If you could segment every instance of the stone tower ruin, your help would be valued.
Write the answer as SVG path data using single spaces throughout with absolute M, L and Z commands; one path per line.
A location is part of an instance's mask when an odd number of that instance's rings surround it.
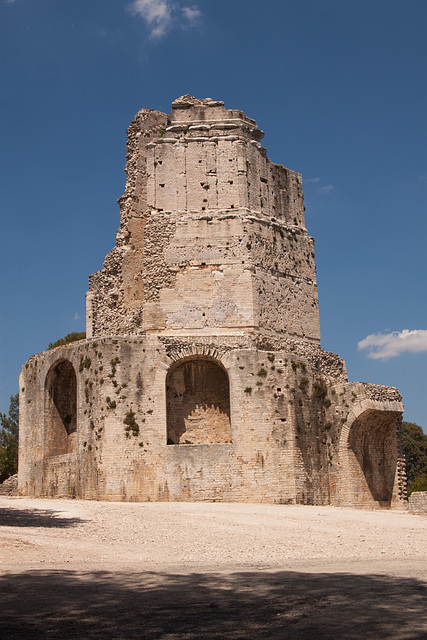
M 128 130 L 125 194 L 119 199 L 120 221 L 115 248 L 106 256 L 102 269 L 89 277 L 86 340 L 31 356 L 21 372 L 19 493 L 38 496 L 65 496 L 109 500 L 171 500 L 242 501 L 342 505 L 374 508 L 405 506 L 404 460 L 401 451 L 400 424 L 403 405 L 395 388 L 363 383 L 348 383 L 344 360 L 321 349 L 313 238 L 308 235 L 305 225 L 301 174 L 271 162 L 260 142 L 264 132 L 240 110 L 226 109 L 223 102 L 186 95 L 173 102 L 170 115 L 148 109 L 139 110 Z

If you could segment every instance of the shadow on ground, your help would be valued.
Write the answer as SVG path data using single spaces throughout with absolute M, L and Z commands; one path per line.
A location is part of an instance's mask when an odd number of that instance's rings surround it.
M 79 518 L 66 518 L 58 516 L 55 511 L 51 510 L 28 509 L 0 508 L 0 526 L 23 527 L 36 527 L 59 528 L 67 528 L 75 526 L 86 521 Z
M 59 638 L 63 640 L 89 638 L 98 639 L 197 640 L 201 638 L 235 640 L 348 639 L 400 639 L 425 640 L 427 631 L 427 584 L 417 580 L 379 575 L 317 574 L 290 572 L 250 572 L 227 574 L 168 575 L 146 572 L 129 574 L 104 572 L 80 573 L 69 571 L 35 571 L 26 573 L 4 575 L 0 577 L 1 640 Z

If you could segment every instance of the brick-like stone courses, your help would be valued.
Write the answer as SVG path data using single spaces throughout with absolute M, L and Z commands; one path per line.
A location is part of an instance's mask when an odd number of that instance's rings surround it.
M 204 359 L 184 361 L 169 371 L 166 381 L 167 425 L 167 444 L 202 444 L 225 443 L 231 442 L 230 403 L 229 383 L 227 373 L 216 362 Z
M 409 501 L 409 508 L 410 512 L 419 515 L 423 515 L 427 516 L 427 491 L 420 492 L 414 492 L 410 494 Z
M 20 375 L 20 443 L 19 490 L 21 494 L 113 500 L 207 500 L 349 505 L 372 508 L 405 506 L 404 464 L 400 444 L 401 398 L 396 389 L 363 383 L 349 383 L 344 361 L 338 355 L 321 350 L 313 243 L 305 228 L 301 175 L 270 162 L 260 142 L 264 133 L 242 111 L 225 109 L 223 102 L 184 96 L 173 103 L 171 115 L 145 109 L 137 114 L 128 131 L 126 193 L 119 199 L 121 219 L 115 248 L 107 255 L 101 270 L 91 276 L 87 301 L 87 339 L 30 357 Z
M 119 500 L 209 500 L 293 502 L 312 504 L 343 503 L 369 507 L 375 504 L 356 466 L 343 477 L 342 468 L 346 463 L 340 452 L 348 415 L 363 410 L 363 403 L 378 403 L 367 398 L 364 384 L 342 382 L 317 371 L 309 362 L 295 359 L 294 354 L 233 347 L 231 338 L 225 346 L 220 339 L 194 343 L 180 339 L 130 336 L 96 339 L 62 347 L 30 359 L 21 375 L 21 426 L 20 493 L 35 495 L 75 495 L 80 497 Z M 230 380 L 230 406 L 231 444 L 223 434 L 223 442 L 213 444 L 167 445 L 167 372 L 173 370 L 174 362 L 190 362 L 192 357 L 224 366 Z M 44 414 L 48 392 L 43 383 L 54 365 L 65 360 L 73 365 L 77 380 L 77 437 L 75 454 L 50 455 L 46 437 L 51 427 Z M 392 429 L 402 405 L 396 400 L 390 400 L 386 411 L 378 413 L 388 419 L 388 429 Z M 134 416 L 132 428 L 125 422 L 130 412 Z M 353 497 L 355 481 L 361 484 Z M 201 396 L 199 405 L 206 401 L 206 396 Z M 344 449 L 352 445 L 346 439 Z

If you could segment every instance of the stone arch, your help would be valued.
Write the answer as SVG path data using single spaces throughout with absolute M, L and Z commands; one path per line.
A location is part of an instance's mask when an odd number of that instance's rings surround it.
M 61 359 L 51 366 L 46 377 L 45 384 L 45 453 L 46 457 L 71 453 L 76 450 L 77 408 L 77 381 L 74 367 L 69 360 Z
M 398 420 L 401 413 L 400 403 L 386 403 L 400 405 L 394 410 L 384 410 L 379 402 L 369 401 L 361 404 L 358 411 L 355 407 L 347 423 L 342 429 L 340 447 L 341 476 L 340 481 L 340 504 L 354 506 L 370 508 L 375 507 L 390 507 L 394 495 L 398 468 L 399 450 L 397 431 Z
M 167 444 L 204 444 L 231 443 L 230 386 L 227 371 L 219 361 L 206 355 L 192 355 L 175 362 L 170 368 L 166 377 Z

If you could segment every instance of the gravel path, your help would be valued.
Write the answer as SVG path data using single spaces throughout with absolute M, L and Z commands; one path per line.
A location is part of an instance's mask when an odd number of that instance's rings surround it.
M 160 638 L 171 640 L 270 638 L 427 638 L 427 517 L 388 511 L 366 511 L 327 507 L 207 503 L 117 503 L 0 497 L 0 553 L 3 620 L 0 640 L 20 638 Z

